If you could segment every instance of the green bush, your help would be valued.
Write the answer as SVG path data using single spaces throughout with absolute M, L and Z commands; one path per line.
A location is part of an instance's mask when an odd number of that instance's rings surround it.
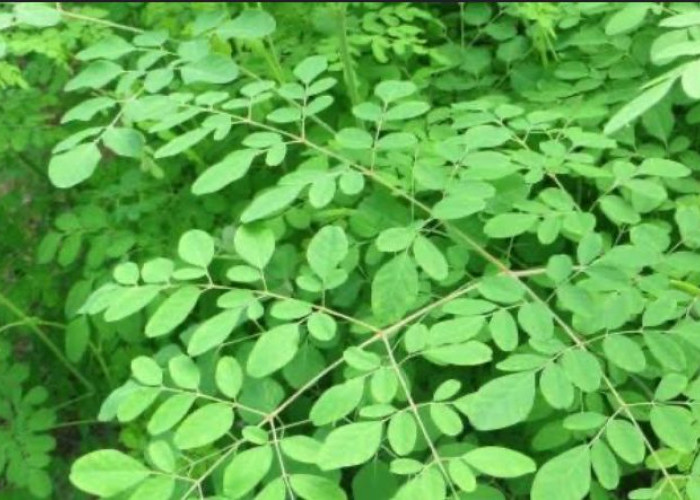
M 130 499 L 219 498 L 268 500 L 417 499 L 700 499 L 700 377 L 700 182 L 700 136 L 700 6 L 696 3 L 355 3 L 343 4 L 13 4 L 0 13 L 0 79 L 7 91 L 0 155 L 13 161 L 0 175 L 1 221 L 9 228 L 3 274 L 10 285 L 0 296 L 8 332 L 0 347 L 0 434 L 0 468 L 9 492 L 40 497 L 92 496 Z M 21 138 L 10 130 L 28 122 Z

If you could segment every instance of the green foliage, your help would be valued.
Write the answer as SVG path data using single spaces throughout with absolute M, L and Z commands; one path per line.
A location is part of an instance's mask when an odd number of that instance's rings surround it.
M 6 133 L 0 153 L 13 162 L 0 179 L 0 222 L 6 224 L 8 255 L 35 248 L 35 259 L 12 259 L 0 267 L 10 286 L 0 296 L 0 315 L 11 334 L 0 348 L 0 372 L 11 379 L 0 409 L 0 467 L 5 483 L 20 495 L 69 496 L 68 489 L 107 498 L 397 499 L 699 499 L 700 307 L 700 207 L 696 124 L 700 121 L 699 6 L 691 3 L 529 3 L 184 4 L 88 5 L 19 4 L 4 6 L 0 16 L 5 127 L 41 123 L 50 133 Z M 26 346 L 33 374 L 8 354 Z M 44 81 L 32 63 L 57 75 Z

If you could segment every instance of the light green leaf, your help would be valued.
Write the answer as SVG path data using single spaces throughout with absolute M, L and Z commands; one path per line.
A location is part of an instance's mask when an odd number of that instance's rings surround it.
M 75 186 L 91 177 L 94 172 L 101 157 L 99 150 L 95 144 L 91 143 L 82 144 L 64 153 L 54 155 L 51 160 L 48 167 L 48 175 L 50 180 L 53 185 L 59 188 L 64 189 Z
M 197 327 L 190 338 L 188 344 L 187 353 L 191 356 L 197 356 L 206 352 L 213 348 L 218 346 L 226 340 L 240 320 L 241 316 L 241 308 L 226 310 L 211 317 Z
M 474 449 L 463 455 L 462 459 L 474 468 L 487 475 L 500 478 L 512 478 L 517 477 L 535 472 L 536 468 L 535 462 L 527 456 L 519 452 L 505 448 L 494 446 L 487 446 Z
M 115 322 L 127 317 L 139 311 L 148 305 L 157 296 L 161 289 L 159 285 L 145 285 L 143 286 L 131 287 L 123 289 L 105 311 L 104 318 L 106 322 Z
M 492 337 L 496 345 L 503 351 L 512 351 L 518 346 L 518 333 L 516 323 L 511 314 L 505 309 L 501 309 L 493 314 L 489 324 L 489 328 Z
M 311 408 L 309 417 L 313 424 L 319 427 L 338 421 L 353 411 L 359 404 L 362 399 L 364 391 L 364 381 L 361 377 L 347 381 L 341 384 L 335 385 L 324 391 Z
M 530 337 L 536 340 L 546 340 L 551 338 L 554 333 L 554 328 L 553 319 L 548 307 L 543 302 L 529 302 L 522 305 L 518 310 L 517 318 L 520 324 Z
M 327 478 L 309 474 L 292 474 L 289 478 L 291 486 L 295 493 L 301 498 L 305 500 L 346 500 L 347 496 L 343 490 L 339 485 Z
M 322 73 L 327 69 L 328 66 L 327 57 L 319 55 L 317 56 L 311 56 L 305 59 L 295 66 L 293 72 L 296 77 L 305 84 L 308 85 Z
M 16 3 L 13 10 L 18 22 L 40 28 L 53 26 L 60 23 L 61 19 L 61 15 L 59 11 L 51 6 L 41 3 L 28 3 Z
M 625 105 L 614 115 L 610 119 L 605 126 L 604 130 L 604 134 L 609 135 L 615 133 L 641 115 L 664 98 L 671 88 L 675 80 L 670 78 L 648 89 Z
M 195 307 L 201 294 L 201 290 L 194 286 L 185 286 L 178 289 L 162 303 L 151 317 L 145 327 L 145 333 L 147 337 L 156 337 L 164 335 L 170 332 L 182 323 L 188 317 Z
M 358 150 L 371 149 L 374 139 L 368 132 L 357 128 L 344 128 L 337 132 L 335 138 L 341 147 L 349 149 Z
M 77 53 L 75 57 L 79 60 L 86 61 L 96 59 L 108 59 L 113 60 L 131 52 L 136 48 L 122 38 L 114 35 L 109 35 L 98 42 Z
M 242 386 L 243 380 L 243 371 L 238 361 L 234 357 L 228 356 L 221 357 L 216 365 L 215 380 L 217 388 L 226 396 L 232 399 L 236 398 Z
M 154 435 L 160 434 L 169 430 L 184 418 L 196 400 L 195 394 L 186 394 L 182 393 L 171 396 L 156 409 L 148 422 L 147 427 L 149 434 Z
M 397 455 L 404 456 L 412 452 L 415 446 L 417 438 L 417 425 L 414 417 L 409 411 L 402 411 L 393 415 L 389 421 L 387 432 L 387 437 L 390 445 Z
M 222 189 L 231 183 L 244 177 L 248 171 L 254 158 L 259 154 L 259 151 L 251 149 L 244 149 L 235 151 L 226 156 L 224 159 L 208 168 L 196 179 L 191 188 L 192 193 L 199 196 L 205 194 L 213 193 Z
M 148 477 L 149 471 L 141 462 L 117 450 L 111 449 L 103 449 L 88 454 L 81 457 L 72 464 L 70 475 L 70 481 L 78 488 L 88 493 L 103 497 L 114 496 L 134 486 Z
M 541 374 L 540 381 L 540 389 L 546 401 L 555 409 L 564 409 L 568 408 L 573 404 L 575 395 L 573 385 L 566 376 L 563 369 L 556 363 L 551 363 L 546 365 Z
M 693 429 L 693 416 L 689 411 L 680 407 L 657 405 L 652 407 L 650 414 L 650 422 L 655 434 L 667 445 L 676 450 L 682 453 L 691 453 L 696 449 L 698 437 L 698 432 Z
M 382 266 L 376 273 L 372 282 L 371 296 L 372 310 L 379 320 L 383 323 L 388 323 L 399 320 L 406 314 L 417 299 L 418 291 L 418 273 L 412 259 L 404 254 L 400 254 Z
M 384 120 L 389 121 L 398 121 L 412 119 L 425 113 L 430 109 L 430 105 L 428 103 L 420 101 L 409 101 L 400 103 L 388 109 L 384 115 Z
M 312 269 L 321 280 L 325 282 L 331 277 L 332 273 L 347 255 L 348 249 L 348 241 L 344 231 L 340 226 L 325 226 L 313 236 L 309 244 L 306 253 L 307 260 Z
M 590 453 L 588 443 L 566 451 L 549 460 L 540 468 L 535 476 L 532 486 L 531 495 L 531 500 L 550 500 L 554 498 L 561 500 L 582 500 L 589 494 L 591 480 L 591 474 Z
M 199 369 L 192 359 L 184 355 L 179 355 L 170 359 L 168 365 L 170 375 L 174 383 L 179 387 L 195 391 L 198 389 L 201 377 Z
M 139 132 L 131 128 L 115 127 L 111 127 L 103 134 L 102 139 L 106 147 L 118 155 L 133 158 L 140 158 L 142 153 L 145 142 L 143 135 Z
M 477 392 L 462 399 L 458 409 L 466 414 L 474 428 L 481 431 L 496 430 L 514 425 L 525 420 L 533 407 L 535 396 L 535 375 L 531 372 L 525 372 L 500 377 L 492 380 L 481 386 Z
M 387 81 L 383 81 L 376 85 L 374 90 L 374 94 L 386 103 L 390 103 L 413 94 L 417 91 L 416 85 L 409 81 L 402 81 L 391 80 Z
M 273 33 L 276 28 L 276 23 L 274 17 L 262 9 L 244 9 L 236 18 L 221 25 L 217 30 L 220 36 L 226 38 L 257 39 L 266 37 Z
M 599 388 L 602 377 L 602 370 L 599 363 L 595 357 L 588 352 L 581 349 L 576 348 L 566 350 L 561 358 L 561 363 L 565 373 L 571 382 L 585 392 L 594 392 Z
M 212 403 L 201 407 L 188 416 L 180 425 L 177 429 L 174 435 L 173 442 L 176 447 L 181 450 L 186 450 L 204 446 L 217 440 L 227 434 L 233 424 L 234 418 L 234 414 L 232 408 L 228 405 L 221 403 Z
M 241 215 L 241 221 L 245 224 L 265 218 L 282 210 L 291 204 L 297 197 L 301 191 L 302 185 L 285 185 L 283 186 L 277 186 L 268 190 L 257 196 L 248 206 Z
M 674 373 L 668 373 L 662 377 L 654 393 L 654 399 L 661 401 L 669 401 L 676 397 L 684 391 L 688 385 L 688 377 L 682 374 Z
M 204 139 L 211 131 L 211 129 L 205 128 L 199 128 L 187 132 L 174 138 L 155 151 L 154 156 L 156 158 L 163 158 L 173 156 L 191 148 Z
M 206 268 L 212 261 L 215 252 L 214 241 L 208 233 L 200 230 L 190 230 L 183 234 L 180 239 L 178 245 L 178 254 L 183 261 L 198 267 Z
M 690 175 L 691 171 L 690 169 L 681 163 L 672 160 L 659 158 L 649 158 L 644 160 L 637 170 L 635 175 L 646 175 L 654 177 L 678 178 Z
M 119 421 L 123 423 L 132 421 L 148 409 L 160 394 L 160 389 L 155 387 L 136 386 L 132 391 L 128 392 L 124 399 L 119 402 L 116 415 Z
M 700 59 L 688 63 L 688 64 L 683 72 L 681 79 L 681 84 L 683 89 L 688 96 L 693 99 L 700 99 Z
M 425 358 L 437 364 L 444 364 L 460 366 L 475 366 L 487 363 L 492 360 L 492 349 L 483 343 L 478 341 L 469 341 L 461 344 L 451 344 L 428 348 L 422 353 Z
M 462 460 L 458 458 L 448 461 L 448 472 L 450 477 L 460 490 L 467 492 L 474 492 L 477 488 L 476 478 L 471 468 Z
M 323 470 L 332 470 L 359 465 L 370 460 L 378 450 L 381 442 L 383 427 L 382 422 L 363 422 L 354 423 L 338 427 L 331 431 L 325 438 L 317 459 L 317 465 Z
M 649 2 L 631 2 L 616 12 L 608 21 L 605 26 L 605 34 L 609 36 L 616 36 L 630 31 L 642 24 L 651 5 Z
M 298 324 L 284 324 L 271 329 L 261 335 L 256 342 L 248 358 L 246 368 L 247 373 L 252 377 L 257 378 L 263 378 L 273 373 L 288 364 L 294 357 L 299 347 L 300 333 Z
M 273 453 L 270 446 L 262 446 L 253 448 L 237 453 L 224 470 L 223 483 L 223 489 L 227 499 L 235 500 L 244 497 L 264 478 L 272 465 L 273 459 Z
M 413 251 L 416 262 L 430 277 L 438 281 L 447 278 L 449 270 L 447 261 L 438 247 L 429 239 L 419 234 L 413 242 Z
M 457 411 L 447 404 L 434 402 L 429 407 L 429 413 L 432 421 L 440 432 L 448 436 L 456 436 L 462 433 L 464 426 L 461 418 Z
M 117 105 L 117 101 L 112 98 L 103 96 L 88 99 L 81 102 L 67 111 L 63 116 L 60 123 L 62 124 L 77 120 L 82 121 L 87 121 L 93 118 L 99 112 Z
M 191 62 L 180 67 L 182 77 L 184 84 L 190 84 L 200 82 L 219 84 L 229 83 L 237 78 L 239 73 L 238 67 L 231 58 L 219 53 L 214 53 L 208 55 L 201 59 Z
M 643 371 L 646 366 L 646 359 L 640 346 L 631 339 L 624 335 L 607 335 L 602 343 L 602 346 L 607 360 L 626 371 L 633 373 L 637 373 Z
M 176 481 L 175 477 L 163 475 L 159 476 L 149 477 L 138 486 L 129 497 L 129 500 L 137 500 L 145 498 L 170 498 L 174 492 Z
M 639 464 L 644 460 L 645 452 L 645 446 L 639 430 L 631 423 L 626 420 L 618 419 L 613 419 L 606 425 L 605 435 L 611 447 L 615 452 L 621 458 L 626 462 L 632 464 Z
M 273 255 L 275 247 L 275 240 L 274 233 L 268 228 L 262 225 L 247 225 L 239 227 L 236 231 L 234 238 L 234 246 L 238 255 L 242 257 L 247 263 L 259 269 L 263 269 L 267 264 Z
M 684 352 L 670 334 L 648 331 L 643 334 L 644 341 L 652 355 L 661 365 L 661 366 L 674 371 L 681 371 L 685 369 L 687 363 Z
M 493 238 L 508 238 L 516 236 L 525 232 L 531 228 L 538 221 L 538 216 L 534 214 L 514 213 L 498 214 L 488 221 L 484 227 L 484 232 L 489 236 Z
M 356 369 L 362 371 L 370 371 L 376 369 L 380 364 L 380 359 L 378 355 L 355 346 L 353 346 L 346 349 L 343 354 L 343 358 L 347 364 Z
M 133 359 L 131 363 L 131 370 L 132 374 L 136 380 L 145 385 L 157 386 L 161 384 L 163 377 L 162 370 L 155 360 L 147 356 L 140 356 Z
M 124 71 L 121 66 L 113 62 L 105 60 L 99 60 L 93 62 L 88 65 L 79 73 L 66 83 L 64 90 L 71 91 L 83 88 L 100 89 L 119 76 Z
M 294 435 L 296 436 L 286 437 L 280 441 L 281 451 L 287 456 L 301 463 L 315 464 L 318 453 L 321 447 L 321 442 L 308 436 L 302 435 Z
M 392 132 L 381 137 L 376 143 L 376 148 L 379 150 L 389 150 L 410 148 L 417 144 L 417 139 L 414 134 L 407 132 Z
M 618 487 L 620 479 L 620 470 L 619 465 L 613 453 L 603 440 L 598 439 L 591 447 L 591 464 L 597 478 L 601 485 L 608 490 L 613 490 Z
M 307 326 L 310 334 L 319 341 L 326 342 L 331 340 L 335 337 L 337 329 L 337 325 L 332 316 L 322 312 L 315 312 L 308 317 Z

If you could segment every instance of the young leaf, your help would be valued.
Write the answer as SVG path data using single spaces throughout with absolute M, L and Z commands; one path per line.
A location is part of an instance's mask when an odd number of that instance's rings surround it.
M 147 428 L 149 434 L 154 435 L 160 434 L 169 430 L 182 420 L 189 411 L 196 399 L 195 394 L 186 394 L 182 393 L 173 395 L 164 402 L 155 410 L 148 423 Z
M 233 424 L 234 418 L 234 414 L 231 407 L 222 403 L 210 403 L 196 410 L 185 419 L 177 429 L 174 435 L 173 442 L 176 447 L 181 450 L 186 450 L 204 446 L 213 442 L 225 435 L 230 429 Z
M 242 386 L 243 378 L 242 368 L 236 359 L 230 356 L 225 356 L 220 358 L 216 366 L 215 379 L 217 388 L 226 396 L 232 399 L 236 398 Z
M 189 149 L 204 139 L 212 130 L 205 128 L 199 128 L 187 132 L 174 138 L 155 151 L 154 156 L 156 158 L 163 158 L 177 155 L 188 149 Z
M 387 430 L 387 437 L 390 445 L 397 455 L 404 456 L 410 453 L 415 447 L 417 436 L 417 425 L 414 416 L 409 412 L 406 411 L 402 412 L 398 412 L 391 417 Z
M 594 392 L 599 388 L 602 377 L 602 371 L 598 360 L 591 354 L 587 351 L 577 348 L 566 350 L 561 358 L 561 364 L 564 371 L 569 380 L 583 391 L 588 392 Z
M 187 353 L 191 356 L 198 356 L 219 345 L 226 340 L 240 320 L 241 316 L 241 309 L 229 309 L 211 317 L 199 325 L 194 331 L 188 342 Z
M 249 264 L 259 269 L 263 269 L 267 264 L 273 255 L 275 247 L 275 242 L 274 233 L 267 227 L 260 225 L 250 225 L 246 226 L 240 226 L 237 230 L 234 237 L 234 246 L 238 254 Z
M 111 449 L 104 449 L 90 453 L 79 458 L 71 467 L 70 480 L 76 487 L 88 493 L 103 497 L 114 496 L 132 487 L 147 478 L 150 472 L 141 462 L 117 450 Z
M 244 211 L 241 215 L 241 222 L 247 224 L 265 218 L 282 210 L 292 203 L 298 196 L 302 188 L 300 185 L 286 185 L 274 187 L 257 196 Z
M 400 254 L 382 266 L 376 273 L 372 282 L 371 296 L 372 310 L 379 320 L 383 323 L 389 323 L 401 319 L 410 309 L 416 300 L 418 293 L 418 274 L 412 259 L 404 254 Z
M 239 69 L 233 60 L 222 54 L 214 53 L 208 55 L 201 59 L 191 62 L 180 67 L 182 77 L 184 84 L 190 84 L 200 82 L 219 84 L 229 83 L 237 78 L 239 74 Z
M 656 405 L 652 407 L 650 414 L 650 422 L 655 434 L 666 444 L 672 448 L 682 453 L 692 453 L 696 448 L 698 436 L 698 432 L 693 429 L 693 418 L 691 414 L 683 408 L 670 406 Z
M 235 19 L 225 22 L 217 30 L 218 34 L 224 38 L 257 39 L 266 37 L 273 33 L 276 28 L 276 22 L 274 17 L 267 12 L 261 9 L 249 9 L 245 8 Z
M 331 470 L 356 466 L 369 461 L 379 449 L 383 431 L 383 426 L 381 422 L 363 422 L 349 424 L 335 428 L 327 435 L 319 452 L 316 464 L 323 470 Z
M 466 414 L 473 427 L 481 431 L 496 430 L 514 425 L 525 420 L 533 407 L 535 396 L 535 375 L 531 372 L 525 372 L 500 377 L 492 380 L 481 386 L 476 393 L 466 396 L 457 407 Z
M 270 446 L 261 446 L 246 450 L 236 454 L 229 464 L 225 467 L 223 478 L 223 489 L 226 497 L 235 500 L 246 496 L 262 480 L 269 470 L 272 465 L 273 459 L 273 453 Z
M 250 168 L 253 160 L 260 152 L 252 149 L 244 149 L 232 152 L 219 162 L 206 169 L 195 181 L 192 185 L 191 192 L 198 196 L 215 192 L 222 189 L 231 183 L 244 177 Z
M 413 251 L 416 262 L 430 277 L 438 281 L 445 279 L 448 275 L 448 264 L 438 247 L 433 244 L 429 239 L 419 234 L 415 239 L 413 245 Z
M 605 126 L 603 133 L 609 135 L 615 133 L 623 127 L 627 125 L 657 103 L 663 99 L 670 90 L 676 79 L 669 79 L 658 84 L 648 89 L 628 103 L 623 106 L 616 114 L 612 116 Z
M 177 290 L 162 303 L 147 323 L 145 329 L 145 333 L 147 337 L 156 337 L 164 335 L 170 332 L 182 323 L 194 309 L 201 294 L 201 290 L 194 286 L 186 286 Z
M 248 359 L 246 367 L 246 371 L 251 377 L 260 378 L 268 376 L 288 364 L 294 357 L 298 349 L 300 336 L 299 327 L 297 324 L 284 324 L 271 329 L 261 335 L 253 347 Z
M 556 456 L 545 463 L 538 471 L 532 484 L 531 495 L 532 500 L 549 500 L 553 498 L 564 500 L 582 500 L 588 495 L 591 483 L 591 459 L 588 444 L 583 444 Z
M 206 232 L 199 230 L 190 230 L 183 234 L 180 239 L 178 245 L 178 253 L 181 259 L 186 262 L 195 266 L 205 268 L 210 264 L 213 259 L 215 251 L 214 242 L 212 238 Z
M 512 213 L 506 214 L 500 214 L 489 220 L 484 227 L 484 232 L 489 236 L 493 238 L 508 238 L 516 236 L 529 230 L 539 218 L 535 214 Z
M 327 478 L 315 475 L 307 474 L 292 474 L 289 479 L 292 488 L 299 497 L 306 500 L 346 500 L 347 496 L 343 490 L 339 485 Z
M 50 180 L 53 185 L 59 188 L 64 189 L 72 187 L 86 180 L 92 176 L 101 157 L 99 150 L 94 143 L 86 143 L 75 147 L 67 152 L 53 156 L 48 167 L 48 175 Z
M 341 419 L 353 411 L 359 404 L 362 398 L 364 391 L 364 380 L 361 378 L 356 378 L 331 387 L 321 394 L 311 408 L 309 417 L 313 424 L 319 427 L 332 423 Z
M 629 338 L 623 335 L 610 335 L 605 337 L 602 343 L 603 348 L 606 358 L 612 363 L 626 371 L 633 373 L 637 373 L 643 371 L 646 366 L 646 359 L 642 350 L 636 342 Z
M 536 464 L 532 459 L 521 453 L 505 448 L 494 446 L 487 446 L 474 449 L 462 455 L 462 459 L 467 463 L 479 471 L 492 477 L 505 478 L 512 478 L 517 477 L 535 472 L 536 468 Z
M 307 260 L 311 268 L 321 280 L 325 282 L 330 278 L 332 273 L 338 266 L 346 256 L 348 251 L 348 241 L 344 231 L 340 226 L 326 226 L 314 235 L 310 242 L 306 254 Z
M 643 461 L 645 454 L 645 448 L 643 440 L 639 430 L 632 424 L 626 420 L 618 419 L 613 419 L 607 424 L 606 428 L 605 435 L 611 447 L 615 452 L 619 456 L 626 462 L 632 464 L 637 464 Z
M 620 480 L 620 470 L 619 465 L 613 453 L 603 440 L 598 439 L 591 447 L 591 464 L 596 476 L 598 480 L 605 489 L 610 490 L 617 488 Z

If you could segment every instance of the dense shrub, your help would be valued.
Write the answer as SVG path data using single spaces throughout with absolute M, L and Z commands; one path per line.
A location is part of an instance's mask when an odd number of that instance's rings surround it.
M 0 194 L 4 290 L 0 292 L 0 476 L 9 495 L 66 498 L 72 495 L 138 499 L 204 498 L 307 499 L 700 499 L 699 413 L 700 389 L 700 205 L 699 190 L 700 6 L 696 3 L 529 3 L 103 4 L 6 4 L 0 16 L 0 84 L 3 89 Z

